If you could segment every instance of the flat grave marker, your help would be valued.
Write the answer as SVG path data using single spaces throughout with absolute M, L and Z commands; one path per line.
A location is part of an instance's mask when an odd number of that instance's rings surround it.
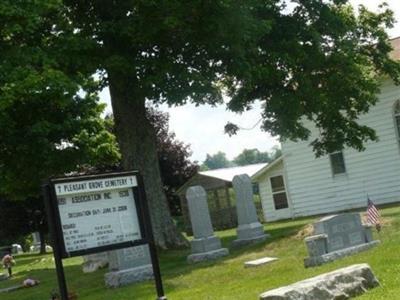
M 278 260 L 278 258 L 272 257 L 265 257 L 254 260 L 248 261 L 244 263 L 245 267 L 256 267 L 273 262 L 274 261 Z

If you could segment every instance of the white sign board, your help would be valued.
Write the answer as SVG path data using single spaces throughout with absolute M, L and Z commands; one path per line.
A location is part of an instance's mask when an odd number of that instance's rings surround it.
M 61 224 L 64 240 L 65 248 L 67 252 L 71 252 L 89 249 L 109 245 L 133 241 L 141 239 L 140 229 L 134 196 L 132 188 L 137 186 L 136 176 L 133 175 L 89 180 L 60 183 L 55 183 L 55 190 L 57 198 Z

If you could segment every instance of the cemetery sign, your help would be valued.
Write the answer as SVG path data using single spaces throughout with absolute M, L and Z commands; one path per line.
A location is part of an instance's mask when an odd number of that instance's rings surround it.
M 61 293 L 67 298 L 67 292 L 62 263 L 63 258 L 78 256 L 148 244 L 157 288 L 158 299 L 167 299 L 164 295 L 155 244 L 152 232 L 149 213 L 143 185 L 143 181 L 137 171 L 131 171 L 88 176 L 81 176 L 51 179 L 43 186 L 43 190 L 49 223 L 55 226 L 50 226 L 55 260 Z
M 60 221 L 59 228 L 62 238 L 62 257 L 68 257 L 92 253 L 106 250 L 123 248 L 134 245 L 146 243 L 143 238 L 145 234 L 143 227 L 139 222 L 140 203 L 138 201 L 139 196 L 136 176 L 132 174 L 122 175 L 73 181 L 66 179 L 52 181 L 57 201 L 56 209 Z

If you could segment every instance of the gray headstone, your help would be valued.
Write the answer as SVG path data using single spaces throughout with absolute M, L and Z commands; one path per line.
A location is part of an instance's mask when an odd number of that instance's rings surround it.
M 357 264 L 324 274 L 301 281 L 295 283 L 290 285 L 271 290 L 261 294 L 259 298 L 261 300 L 274 300 L 278 299 L 285 300 L 312 299 L 322 299 L 327 300 L 348 299 L 358 296 L 364 293 L 369 289 L 379 286 L 379 282 L 368 264 Z
M 39 232 L 33 232 L 32 235 L 33 244 L 35 245 L 38 244 L 40 245 L 41 243 L 40 236 Z
M 105 282 L 107 287 L 117 287 L 130 284 L 136 282 L 147 280 L 153 278 L 153 273 L 148 245 L 132 247 L 108 252 L 109 272 L 105 274 Z
M 151 264 L 150 254 L 149 253 L 149 249 L 147 245 L 142 245 L 144 246 L 139 246 L 122 249 L 109 252 L 109 269 L 113 271 L 117 270 L 121 270 L 133 268 L 149 264 Z
M 326 234 L 328 237 L 327 249 L 329 253 L 330 252 L 338 250 L 360 244 L 365 243 L 365 239 L 364 228 L 361 222 L 360 214 L 356 213 L 350 213 L 346 214 L 343 214 L 331 216 L 323 218 L 314 224 L 314 234 Z
M 236 197 L 236 204 L 238 220 L 237 236 L 237 240 L 233 241 L 233 246 L 239 246 L 253 243 L 263 241 L 267 239 L 268 235 L 264 233 L 263 227 L 258 220 L 255 206 L 253 198 L 253 189 L 250 177 L 245 174 L 234 176 L 232 183 L 235 191 Z
M 207 194 L 205 190 L 200 186 L 194 186 L 187 189 L 186 195 L 192 228 L 194 237 L 197 238 L 201 238 L 213 236 L 214 234 L 208 207 L 207 200 Z
M 314 235 L 306 238 L 305 241 L 310 257 L 305 259 L 305 267 L 317 265 L 330 261 L 335 260 L 341 257 L 349 255 L 366 250 L 376 245 L 380 241 L 373 241 L 372 238 L 371 227 L 367 225 L 362 225 L 360 214 L 358 213 L 345 213 L 347 214 L 334 215 L 322 218 L 314 224 Z
M 19 254 L 23 253 L 23 250 L 21 245 L 19 244 L 12 244 L 12 253 L 15 254 Z
M 221 248 L 221 243 L 219 238 L 214 235 L 207 202 L 207 195 L 205 190 L 200 186 L 189 187 L 186 193 L 186 197 L 188 204 L 189 213 L 193 231 L 194 238 L 191 242 L 191 250 L 192 254 L 188 256 L 188 262 L 191 263 L 214 259 L 230 254 L 226 248 Z

